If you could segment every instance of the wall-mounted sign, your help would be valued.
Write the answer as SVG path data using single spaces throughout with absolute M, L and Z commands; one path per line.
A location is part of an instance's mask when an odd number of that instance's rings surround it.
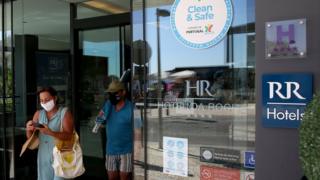
M 306 45 L 306 19 L 295 19 L 297 20 L 278 21 L 270 22 L 266 22 L 265 26 L 266 34 L 266 59 L 279 58 L 298 58 L 305 57 L 307 52 Z
M 163 137 L 163 172 L 169 174 L 188 177 L 188 139 L 182 138 L 167 137 Z
M 250 168 L 254 169 L 255 167 L 255 152 L 251 151 L 245 151 L 244 154 L 244 167 L 246 168 Z
M 42 52 L 40 51 L 35 53 L 37 65 L 37 85 L 40 86 L 56 86 L 54 85 L 62 86 L 66 86 L 67 80 L 68 74 L 67 76 L 68 68 L 69 55 L 68 53 L 58 52 L 48 52 L 44 51 Z
M 199 0 L 193 1 L 179 0 L 175 0 L 171 10 L 171 27 L 176 38 L 185 45 L 192 48 L 199 49 L 207 48 L 216 44 L 224 38 L 231 25 L 233 17 L 233 11 L 232 7 L 231 0 Z
M 244 172 L 244 180 L 254 180 L 255 179 L 255 175 L 254 172 Z
M 200 147 L 200 161 L 205 162 L 213 163 L 228 164 L 236 166 L 240 163 L 240 152 L 239 150 L 227 149 L 222 148 L 204 147 Z
M 224 168 L 211 166 L 201 165 L 200 168 L 200 180 L 239 180 L 240 178 L 240 171 L 238 170 L 233 169 L 229 168 Z
M 269 74 L 263 75 L 262 80 L 262 103 L 263 108 L 262 117 L 262 123 L 264 127 L 274 127 L 291 128 L 295 128 L 299 127 L 301 120 L 302 120 L 307 103 L 311 102 L 313 91 L 313 78 L 312 74 L 296 73 L 298 74 Z

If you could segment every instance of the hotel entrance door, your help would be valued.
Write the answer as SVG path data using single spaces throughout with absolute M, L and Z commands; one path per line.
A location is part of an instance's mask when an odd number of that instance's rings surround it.
M 130 58 L 130 45 L 131 39 L 130 16 L 128 12 L 127 14 L 111 15 L 100 17 L 74 20 L 73 27 L 74 38 L 73 43 L 73 48 L 74 56 L 72 57 L 73 77 L 73 109 L 76 126 L 80 136 L 80 141 L 83 151 L 84 163 L 86 170 L 85 174 L 80 179 L 106 179 L 107 175 L 104 162 L 105 156 L 105 146 L 106 138 L 104 128 L 101 128 L 98 133 L 92 133 L 92 129 L 95 123 L 95 119 L 106 98 L 106 89 L 109 83 L 114 79 L 119 79 L 124 70 L 129 69 L 131 65 Z
M 106 89 L 109 83 L 114 79 L 119 79 L 122 72 L 125 68 L 125 58 L 124 54 L 129 53 L 126 48 L 126 45 L 122 35 L 128 30 L 128 26 L 119 26 L 107 28 L 82 31 L 79 33 L 80 37 L 79 46 L 81 55 L 79 60 L 80 68 L 78 81 L 79 85 L 78 90 L 79 94 L 78 115 L 78 119 L 80 127 L 81 144 L 83 149 L 84 161 L 87 171 L 87 176 L 97 179 L 106 179 L 106 174 L 104 162 L 106 137 L 104 128 L 101 128 L 97 134 L 92 133 L 92 129 L 94 125 L 95 119 L 106 98 Z

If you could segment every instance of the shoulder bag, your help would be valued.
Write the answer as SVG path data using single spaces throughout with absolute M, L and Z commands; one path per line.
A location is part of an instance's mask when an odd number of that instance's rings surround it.
M 83 156 L 81 147 L 79 141 L 79 137 L 75 130 L 74 129 L 72 140 L 68 141 L 62 141 L 57 139 L 55 140 L 56 144 L 53 149 L 53 161 L 52 166 L 54 170 L 55 176 L 66 178 L 74 178 L 82 175 L 85 171 L 85 169 L 83 163 Z M 63 131 L 62 122 L 64 113 L 67 109 L 63 109 L 61 113 L 62 114 L 61 121 L 60 131 L 62 132 Z M 70 148 L 70 141 L 72 145 Z

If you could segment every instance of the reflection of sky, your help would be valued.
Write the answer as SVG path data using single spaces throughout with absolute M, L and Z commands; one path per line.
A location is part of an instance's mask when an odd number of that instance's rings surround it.
M 119 76 L 120 74 L 119 70 L 120 64 L 119 59 L 120 59 L 119 55 L 120 49 L 119 50 L 120 44 L 119 46 L 119 41 L 98 42 L 93 42 L 85 41 L 83 43 L 83 54 L 89 56 L 107 57 L 108 59 L 108 75 L 115 75 Z
M 8 30 L 4 32 L 5 36 L 8 41 L 9 42 L 11 41 L 9 40 L 11 37 L 11 35 L 12 31 Z M 2 36 L 0 36 L 0 41 L 2 41 Z M 2 31 L 0 31 L 0 32 L 2 35 Z
M 171 31 L 170 24 L 170 17 L 160 17 L 160 33 L 161 71 L 171 70 L 177 67 L 189 67 L 212 66 L 221 66 L 226 64 L 226 39 L 223 40 L 215 46 L 205 49 L 199 50 L 189 48 L 185 46 L 176 39 Z M 152 54 L 149 65 L 151 74 L 157 72 L 157 40 L 156 35 L 157 31 L 156 24 L 156 7 L 146 8 L 146 39 L 152 50 Z M 255 19 L 254 14 L 254 0 L 249 0 L 245 1 L 241 0 L 234 0 L 233 2 L 234 18 L 232 27 L 245 24 L 249 22 L 254 22 Z M 236 35 L 233 42 L 234 46 L 234 65 L 241 67 L 246 66 L 247 54 L 247 40 L 246 35 Z M 133 11 L 133 41 L 140 39 L 142 39 L 142 15 L 141 11 Z M 160 8 L 170 11 L 171 6 L 163 6 Z

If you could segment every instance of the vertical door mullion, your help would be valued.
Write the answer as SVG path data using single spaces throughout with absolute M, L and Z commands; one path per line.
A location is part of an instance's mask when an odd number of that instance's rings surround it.
M 144 179 L 147 180 L 148 170 L 147 172 L 148 166 L 148 156 L 147 152 L 148 142 L 148 130 L 147 132 L 148 127 L 148 123 L 147 110 L 146 112 L 147 106 L 147 84 L 148 78 L 147 80 L 148 75 L 148 71 L 145 67 L 147 63 L 147 50 L 146 31 L 146 4 L 145 0 L 142 0 L 142 14 L 143 34 L 144 48 L 145 50 L 143 56 L 144 71 L 143 94 L 144 100 L 143 98 L 144 104 L 144 117 L 143 126 L 144 128 L 143 132 L 144 148 Z
M 75 121 L 75 128 L 81 137 L 80 132 L 80 123 L 78 120 L 78 112 L 79 100 L 78 89 L 78 84 L 77 80 L 79 65 L 79 61 L 75 61 L 79 58 L 77 56 L 79 49 L 79 30 L 75 29 L 74 24 L 77 18 L 77 9 L 76 4 L 70 3 L 70 26 L 71 24 L 70 31 L 71 52 L 71 90 L 72 94 L 71 101 L 72 110 Z
M 7 152 L 6 154 L 7 150 L 6 127 L 6 106 L 5 99 L 6 95 L 5 90 L 5 83 L 6 85 L 5 78 L 5 54 L 4 48 L 5 46 L 5 10 L 4 12 L 5 6 L 5 0 L 3 0 L 1 1 L 2 5 L 2 20 L 1 29 L 2 27 L 1 34 L 2 39 L 1 43 L 2 47 L 1 49 L 2 59 L 1 58 L 2 66 L 2 90 L 2 95 L 1 93 L 2 99 L 2 119 L 3 137 L 2 135 L 3 141 L 3 152 L 2 150 L 3 156 L 3 170 L 4 180 L 6 180 L 8 176 L 7 175 Z
M 118 26 L 119 30 L 119 51 L 120 67 L 120 78 L 123 71 L 124 73 L 125 68 L 124 63 L 125 65 L 124 60 L 123 53 L 124 47 L 123 49 L 124 44 L 122 36 L 122 30 L 123 26 Z
M 13 121 L 11 124 L 12 128 L 12 140 L 11 138 L 12 144 L 12 150 L 13 162 L 10 163 L 13 163 L 13 170 L 14 180 L 16 177 L 16 173 L 15 175 L 16 170 L 16 166 L 15 152 L 16 151 L 15 146 L 15 136 L 16 138 L 15 129 L 16 122 L 15 115 L 16 111 L 15 110 L 15 85 L 14 81 L 15 77 L 14 76 L 15 72 L 14 65 L 14 61 L 13 44 L 14 44 L 13 39 L 13 0 L 11 0 L 10 3 L 10 23 L 11 21 L 10 28 L 10 39 L 11 41 L 10 46 L 11 60 L 12 78 L 12 90 L 11 94 L 12 102 L 11 117 Z

